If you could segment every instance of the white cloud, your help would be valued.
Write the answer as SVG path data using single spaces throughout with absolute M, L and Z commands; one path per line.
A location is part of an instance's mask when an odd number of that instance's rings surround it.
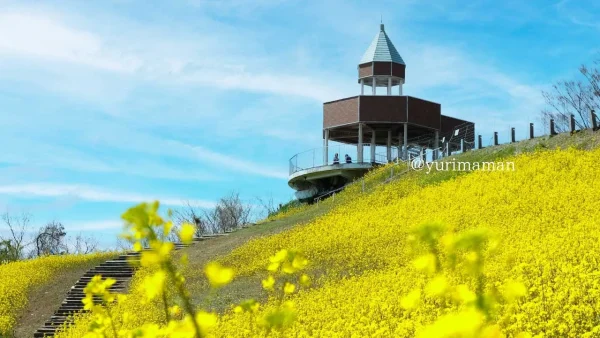
M 197 158 L 209 163 L 213 163 L 228 169 L 233 169 L 237 171 L 254 174 L 261 176 L 282 179 L 288 179 L 288 174 L 261 164 L 241 159 L 215 152 L 200 146 L 194 146 L 180 143 L 176 141 L 172 141 L 173 143 L 186 148 L 193 152 Z
M 600 5 L 596 2 L 584 2 L 568 0 L 562 0 L 555 4 L 556 10 L 560 17 L 565 17 L 573 24 L 594 29 L 600 29 L 600 24 L 598 21 L 598 13 L 600 10 Z
M 163 205 L 178 206 L 185 206 L 187 202 L 202 208 L 209 208 L 214 207 L 215 203 L 211 201 L 190 199 L 183 197 L 159 196 L 148 194 L 141 194 L 107 190 L 100 188 L 87 185 L 65 184 L 41 183 L 32 183 L 28 184 L 8 185 L 0 185 L 0 194 L 10 195 L 22 197 L 71 197 L 90 202 L 106 202 L 129 203 L 140 203 L 146 201 L 159 200 Z
M 99 37 L 89 32 L 72 28 L 66 25 L 58 19 L 50 17 L 46 13 L 32 12 L 6 12 L 0 14 L 0 31 L 6 33 L 0 35 L 0 53 L 22 57 L 37 58 L 83 65 L 110 71 L 131 73 L 140 67 L 140 60 L 135 57 L 126 55 L 107 48 Z
M 0 31 L 12 33 L 0 35 L 0 55 L 17 58 L 27 58 L 37 61 L 37 66 L 52 68 L 58 77 L 49 79 L 54 90 L 61 89 L 67 94 L 76 95 L 88 86 L 112 96 L 114 91 L 100 88 L 93 82 L 100 82 L 103 87 L 114 85 L 120 87 L 125 85 L 117 78 L 112 84 L 100 75 L 79 76 L 72 75 L 86 71 L 80 68 L 73 69 L 70 64 L 127 75 L 137 80 L 152 83 L 195 85 L 231 90 L 241 90 L 303 97 L 320 101 L 337 97 L 340 93 L 335 87 L 321 84 L 317 78 L 307 74 L 299 75 L 286 69 L 277 67 L 277 60 L 266 60 L 245 54 L 240 49 L 229 52 L 223 50 L 233 38 L 226 33 L 213 32 L 209 35 L 190 38 L 174 37 L 166 30 L 149 40 L 139 40 L 140 31 L 129 32 L 124 36 L 116 37 L 102 36 L 94 32 L 75 27 L 63 16 L 25 8 L 0 13 Z M 62 77 L 91 83 L 78 83 L 78 88 L 71 88 L 68 81 L 59 81 Z M 62 64 L 58 72 L 56 63 Z M 94 95 L 83 95 L 98 99 Z
M 100 220 L 96 221 L 68 221 L 62 222 L 65 226 L 65 230 L 70 231 L 91 231 L 106 230 L 121 229 L 124 225 L 123 221 L 113 220 Z
M 18 136 L 13 138 L 5 134 L 0 137 L 9 147 L 5 148 L 0 162 L 14 164 L 31 168 L 42 168 L 67 169 L 81 172 L 102 173 L 115 173 L 132 175 L 140 177 L 190 181 L 222 180 L 221 176 L 201 169 L 189 170 L 182 169 L 167 162 L 163 162 L 159 159 L 154 159 L 143 156 L 126 156 L 106 158 L 101 158 L 77 149 L 52 144 L 51 142 L 35 141 L 26 136 Z M 22 171 L 18 172 L 12 171 L 11 176 L 23 175 Z M 127 139 L 122 139 L 118 142 L 127 142 Z M 0 183 L 7 180 L 0 178 Z M 85 131 L 86 126 L 80 126 Z M 111 130 L 107 128 L 102 131 Z M 31 170 L 27 171 L 36 174 Z

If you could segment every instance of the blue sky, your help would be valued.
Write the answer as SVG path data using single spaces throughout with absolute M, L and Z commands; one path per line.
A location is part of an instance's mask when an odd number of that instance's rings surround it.
M 486 141 L 497 130 L 506 141 L 511 127 L 517 127 L 517 137 L 525 137 L 528 123 L 536 121 L 543 102 L 540 92 L 556 80 L 575 77 L 579 65 L 595 59 L 600 43 L 600 6 L 591 1 L 477 1 L 462 6 L 453 1 L 288 1 L 284 0 L 184 1 L 0 1 L 0 210 L 32 212 L 36 228 L 51 220 L 59 220 L 72 232 L 100 235 L 103 245 L 111 245 L 120 226 L 119 215 L 137 201 L 159 199 L 174 208 L 187 200 L 208 208 L 220 197 L 235 189 L 247 200 L 272 195 L 278 203 L 290 200 L 294 193 L 287 185 L 288 159 L 297 152 L 321 146 L 322 102 L 359 94 L 356 65 L 378 30 L 381 15 L 387 32 L 408 66 L 404 93 L 442 103 L 442 113 L 473 121 Z

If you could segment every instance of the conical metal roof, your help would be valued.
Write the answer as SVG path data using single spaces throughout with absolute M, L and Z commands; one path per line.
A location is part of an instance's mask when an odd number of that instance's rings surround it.
M 371 44 L 363 56 L 359 64 L 381 61 L 386 62 L 393 62 L 405 65 L 404 61 L 385 32 L 383 23 L 380 26 L 380 30 L 373 40 Z

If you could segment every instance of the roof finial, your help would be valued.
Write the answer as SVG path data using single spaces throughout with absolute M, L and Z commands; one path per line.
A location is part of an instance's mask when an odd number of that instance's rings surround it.
M 380 30 L 383 31 L 384 31 L 384 25 L 382 21 L 382 13 L 380 16 Z

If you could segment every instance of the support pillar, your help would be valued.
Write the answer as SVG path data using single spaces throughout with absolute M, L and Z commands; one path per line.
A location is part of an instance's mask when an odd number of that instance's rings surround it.
M 408 127 L 407 123 L 404 124 L 403 141 L 403 148 L 402 146 L 403 158 L 407 160 L 408 160 L 408 151 L 407 147 L 408 139 Z
M 357 154 L 357 163 L 362 163 L 363 161 L 363 127 L 362 123 L 359 123 L 358 137 Z
M 373 129 L 372 131 L 370 147 L 371 159 L 371 163 L 375 163 L 376 161 L 375 155 L 376 149 L 376 131 Z
M 534 124 L 532 123 L 530 123 L 529 138 L 532 139 L 534 138 Z
M 403 159 L 403 133 L 401 130 L 398 135 L 398 152 L 397 156 L 399 159 Z
M 364 95 L 364 79 L 360 79 L 361 93 L 361 95 Z
M 387 93 L 388 97 L 389 96 L 391 95 L 392 79 L 390 78 L 388 78 Z
M 375 96 L 376 94 L 376 79 L 374 76 L 372 79 L 372 95 Z
M 399 95 L 402 96 L 403 94 L 403 83 L 402 79 L 399 83 Z
M 434 144 L 434 148 L 432 156 L 432 160 L 436 160 L 438 159 L 439 147 L 439 130 L 436 130 L 435 133 Z
M 323 153 L 323 165 L 328 165 L 328 147 L 329 133 L 329 129 L 325 129 L 324 131 L 325 135 L 324 134 Z
M 392 161 L 391 147 L 392 141 L 392 131 L 390 130 L 388 130 L 387 145 L 387 151 L 386 153 L 387 157 L 387 161 L 388 163 Z

